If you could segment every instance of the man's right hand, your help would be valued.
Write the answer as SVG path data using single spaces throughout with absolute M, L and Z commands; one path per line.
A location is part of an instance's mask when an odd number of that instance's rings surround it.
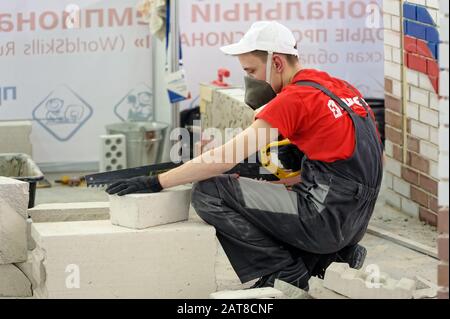
M 299 150 L 295 145 L 291 144 L 279 147 L 278 152 L 278 158 L 281 163 L 285 169 L 287 169 L 291 170 L 295 172 L 300 170 L 303 157 L 304 157 L 304 153 Z

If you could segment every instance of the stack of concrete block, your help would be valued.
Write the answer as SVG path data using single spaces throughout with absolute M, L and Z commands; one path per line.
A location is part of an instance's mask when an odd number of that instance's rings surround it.
M 23 274 L 15 264 L 25 262 L 27 259 L 28 242 L 27 244 L 27 211 L 29 195 L 29 184 L 11 178 L 0 177 L 0 297 L 31 297 L 31 284 L 27 277 Z
M 65 208 L 58 204 L 50 205 L 41 205 L 28 211 L 35 221 L 32 225 L 32 234 L 36 247 L 28 256 L 28 260 L 20 265 L 20 269 L 31 278 L 35 298 L 140 298 L 206 298 L 217 289 L 215 270 L 217 247 L 214 228 L 202 222 L 194 220 L 188 221 L 191 187 L 178 187 L 155 194 L 134 194 L 121 197 L 112 195 L 109 203 L 64 204 Z
M 253 120 L 254 112 L 250 107 L 245 104 L 245 92 L 243 89 L 233 87 L 224 89 L 205 84 L 200 85 L 200 106 L 202 131 L 213 128 L 218 129 L 221 133 L 223 138 L 223 142 L 227 141 L 225 129 L 230 128 L 236 129 L 239 128 L 244 129 L 251 125 Z
M 412 299 L 416 288 L 416 281 L 405 278 L 398 280 L 391 278 L 386 274 L 381 273 L 376 277 L 366 272 L 350 268 L 349 264 L 341 263 L 334 263 L 326 269 L 324 281 L 324 287 L 352 299 Z
M 35 247 L 33 250 L 28 250 L 27 260 L 21 263 L 17 263 L 16 266 L 28 279 L 31 283 L 31 289 L 34 290 L 41 286 L 45 284 L 45 268 L 43 263 L 45 254 L 40 248 Z
M 133 194 L 120 197 L 116 195 L 110 197 L 110 210 L 111 222 L 115 225 L 136 229 L 145 229 L 151 227 L 188 220 L 190 204 L 191 187 L 179 186 L 159 193 L 149 194 Z
M 214 268 L 217 249 L 214 228 L 201 223 L 191 222 L 184 222 L 138 230 L 112 225 L 110 221 L 86 221 L 82 222 L 48 223 L 33 223 L 32 232 L 40 256 L 34 256 L 38 261 L 31 270 L 36 276 L 35 281 L 38 285 L 34 290 L 36 298 L 182 298 L 206 298 L 216 290 L 215 273 Z
M 63 203 L 41 204 L 34 207 L 28 210 L 27 229 L 27 240 L 28 250 L 31 251 L 36 248 L 35 242 L 31 235 L 31 229 L 32 223 L 53 222 L 81 221 L 98 220 L 107 220 L 110 218 L 109 211 L 109 202 L 87 202 L 85 203 Z
M 82 203 L 63 203 L 41 204 L 34 207 L 28 210 L 28 213 L 34 223 L 51 222 L 87 221 L 94 220 L 107 220 L 111 217 L 109 213 L 110 207 L 110 202 L 84 202 Z
M 0 153 L 23 153 L 32 156 L 32 145 L 30 140 L 30 136 L 32 128 L 32 123 L 29 121 L 0 121 L 0 136 L 5 137 L 9 137 L 0 139 Z

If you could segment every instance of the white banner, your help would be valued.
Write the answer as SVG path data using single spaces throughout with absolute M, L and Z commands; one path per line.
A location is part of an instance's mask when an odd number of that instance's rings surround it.
M 300 1 L 284 0 L 229 0 L 225 1 L 215 0 L 181 0 L 180 4 L 181 8 L 181 28 L 184 60 L 191 91 L 194 96 L 198 96 L 198 82 L 210 82 L 216 79 L 219 67 L 231 70 L 231 78 L 225 80 L 233 84 L 242 86 L 244 74 L 236 57 L 227 57 L 218 49 L 222 46 L 239 41 L 254 21 L 262 20 L 277 20 L 291 29 L 296 37 L 303 66 L 310 68 L 317 68 L 348 81 L 358 87 L 366 97 L 384 98 L 384 62 L 381 0 Z M 193 100 L 189 103 L 185 103 L 184 107 L 197 105 L 198 100 Z
M 105 125 L 129 119 L 151 120 L 153 116 L 151 82 L 151 42 L 148 25 L 143 22 L 136 8 L 137 0 L 41 0 L 37 1 L 23 0 L 8 1 L 0 0 L 0 120 L 33 119 L 32 143 L 34 160 L 39 163 L 74 162 L 98 162 L 99 146 L 99 135 L 106 133 Z
M 142 21 L 136 9 L 139 0 L 18 0 L 12 1 L 0 0 L 0 120 L 33 120 L 32 144 L 34 160 L 39 163 L 72 162 L 98 162 L 99 143 L 98 136 L 105 133 L 105 125 L 129 119 L 148 120 L 152 118 L 151 43 L 147 24 Z M 231 78 L 224 80 L 236 85 L 243 85 L 243 72 L 236 58 L 223 56 L 219 47 L 238 41 L 255 20 L 278 20 L 292 29 L 299 42 L 299 49 L 304 67 L 318 68 L 349 81 L 357 86 L 366 97 L 383 97 L 383 59 L 382 22 L 380 8 L 381 0 L 342 1 L 234 0 L 178 0 L 180 4 L 180 20 L 184 63 L 189 89 L 195 98 L 183 103 L 183 107 L 195 106 L 198 102 L 199 82 L 211 82 L 216 79 L 219 67 L 231 70 Z M 159 61 L 166 61 L 164 57 L 159 57 Z

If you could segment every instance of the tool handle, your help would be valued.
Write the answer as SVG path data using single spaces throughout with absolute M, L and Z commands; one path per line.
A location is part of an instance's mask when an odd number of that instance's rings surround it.
M 300 175 L 300 171 L 293 172 L 289 172 L 284 170 L 271 162 L 271 151 L 273 148 L 277 148 L 291 144 L 290 139 L 284 139 L 286 140 L 273 142 L 269 144 L 264 148 L 260 150 L 260 161 L 262 166 L 281 180 L 285 179 L 289 179 Z

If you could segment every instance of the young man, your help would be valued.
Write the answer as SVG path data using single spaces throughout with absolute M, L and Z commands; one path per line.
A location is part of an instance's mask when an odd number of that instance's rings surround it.
M 345 82 L 320 71 L 302 68 L 299 62 L 295 39 L 290 30 L 276 22 L 256 22 L 240 42 L 221 48 L 224 53 L 237 56 L 246 74 L 246 103 L 255 109 L 266 105 L 256 116 L 253 125 L 222 146 L 210 151 L 180 167 L 156 177 L 142 177 L 116 183 L 108 188 L 109 193 L 122 195 L 138 191 L 158 192 L 165 188 L 193 182 L 192 203 L 199 216 L 216 228 L 217 235 L 234 269 L 243 283 L 260 277 L 255 287 L 273 286 L 276 278 L 307 290 L 310 276 L 323 274 L 327 266 L 334 261 L 348 262 L 354 268 L 362 267 L 366 252 L 358 243 L 364 235 L 378 195 L 382 178 L 382 147 L 371 111 L 357 90 Z M 305 154 L 301 162 L 301 180 L 288 189 L 285 185 L 257 181 L 232 175 L 222 175 L 243 160 L 278 138 L 269 132 L 274 128 Z M 233 156 L 232 163 L 226 163 L 224 154 L 237 154 L 237 145 L 245 145 L 243 154 Z M 289 162 L 300 161 L 299 151 L 293 151 Z M 215 163 L 207 163 L 206 159 L 216 158 Z M 256 135 L 256 142 L 250 138 Z

